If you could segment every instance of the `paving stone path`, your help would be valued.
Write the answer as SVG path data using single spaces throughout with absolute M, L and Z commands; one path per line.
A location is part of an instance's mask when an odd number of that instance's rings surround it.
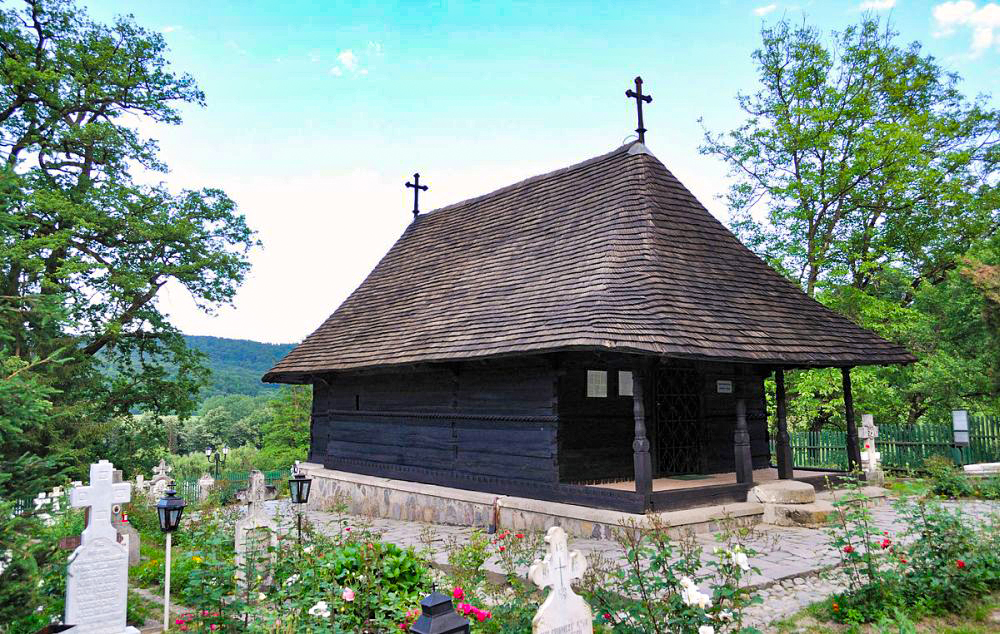
M 827 533 L 818 529 L 758 525 L 748 543 L 761 553 L 750 561 L 759 571 L 748 582 L 758 587 L 764 603 L 748 610 L 749 624 L 767 630 L 767 624 L 787 617 L 810 605 L 846 588 L 846 577 L 835 569 L 839 563 L 839 555 L 829 547 Z M 429 541 L 435 563 L 446 564 L 448 543 L 452 540 L 462 541 L 474 532 L 472 528 L 375 518 L 365 518 L 320 511 L 307 511 L 305 517 L 321 532 L 331 534 L 341 530 L 342 522 L 367 527 L 381 534 L 383 539 L 401 546 L 425 547 Z M 571 538 L 569 547 L 589 554 L 598 553 L 618 559 L 622 553 L 617 543 L 606 540 Z M 889 502 L 873 507 L 874 524 L 878 531 L 887 531 L 894 536 L 903 529 L 902 522 Z M 1000 511 L 1000 502 L 980 501 L 946 502 L 949 507 L 959 507 L 973 521 L 979 522 Z M 713 551 L 719 544 L 713 533 L 696 534 L 695 539 L 703 548 L 702 560 L 707 563 L 714 558 Z M 284 526 L 290 526 L 293 518 L 287 501 L 268 502 L 284 519 Z M 490 572 L 503 573 L 496 559 L 489 559 L 485 566 Z

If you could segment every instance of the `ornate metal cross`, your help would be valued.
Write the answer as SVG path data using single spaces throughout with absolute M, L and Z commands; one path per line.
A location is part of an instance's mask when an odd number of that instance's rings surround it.
M 643 124 L 643 102 L 651 103 L 652 96 L 642 94 L 642 79 L 638 75 L 635 79 L 635 91 L 628 89 L 625 94 L 629 98 L 635 98 L 638 110 L 638 127 L 636 131 L 638 134 L 640 143 L 644 143 L 644 133 L 647 131 Z
M 428 186 L 419 184 L 419 173 L 414 173 L 414 183 L 406 182 L 405 184 L 407 188 L 414 188 L 414 203 L 413 214 L 415 218 L 419 212 L 418 204 L 419 190 L 428 191 Z

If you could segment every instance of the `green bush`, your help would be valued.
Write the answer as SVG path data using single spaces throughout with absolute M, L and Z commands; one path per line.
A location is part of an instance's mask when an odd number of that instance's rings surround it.
M 931 478 L 931 490 L 936 495 L 950 498 L 967 497 L 971 496 L 974 491 L 969 479 L 962 470 L 958 469 L 948 457 L 934 455 L 926 459 L 923 466 Z

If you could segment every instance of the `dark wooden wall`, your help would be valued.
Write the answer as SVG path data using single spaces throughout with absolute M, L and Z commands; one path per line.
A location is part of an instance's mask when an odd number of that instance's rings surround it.
M 746 399 L 748 428 L 750 433 L 753 468 L 759 469 L 768 467 L 770 459 L 766 418 L 766 405 L 764 387 L 765 371 L 751 365 L 726 363 L 699 363 L 698 367 L 703 376 L 705 392 L 702 401 L 702 411 L 705 428 L 703 439 L 706 473 L 734 472 L 735 468 L 735 458 L 733 442 L 733 435 L 735 424 L 736 398 L 741 397 Z M 718 380 L 732 380 L 734 389 L 732 394 L 718 394 L 717 385 Z
M 618 396 L 618 371 L 647 369 L 646 402 L 647 431 L 655 455 L 657 448 L 657 429 L 651 376 L 656 370 L 656 364 L 643 366 L 640 359 L 623 355 L 576 353 L 564 356 L 559 364 L 558 379 L 559 452 L 558 457 L 560 480 L 566 482 L 589 482 L 615 480 L 629 480 L 634 477 L 632 443 L 634 436 L 633 397 Z M 676 365 L 697 370 L 700 387 L 700 433 L 702 456 L 700 467 L 693 470 L 705 474 L 732 472 L 735 468 L 733 437 L 737 397 L 745 398 L 754 468 L 767 468 L 770 459 L 767 432 L 764 387 L 765 370 L 745 363 L 681 362 L 661 362 L 661 367 Z M 587 369 L 608 371 L 608 398 L 590 398 L 586 396 Z M 717 393 L 717 380 L 733 381 L 733 394 Z M 658 460 L 654 454 L 654 476 L 660 475 L 657 470 Z
M 553 483 L 559 479 L 556 464 L 556 418 L 554 408 L 554 370 L 546 360 L 537 358 L 518 362 L 478 362 L 415 369 L 399 373 L 332 375 L 314 385 L 311 459 L 333 468 L 365 467 L 353 470 L 370 473 L 377 467 L 380 475 L 423 474 L 424 470 L 442 471 L 456 477 L 469 476 Z M 409 477 L 413 479 L 427 481 L 427 477 Z
M 558 386 L 558 414 L 559 418 L 558 457 L 560 480 L 566 482 L 591 482 L 633 479 L 634 402 L 632 396 L 618 396 L 618 370 L 634 370 L 637 363 L 619 355 L 601 355 L 580 353 L 565 356 L 559 365 Z M 587 398 L 587 374 L 588 370 L 608 370 L 608 396 L 604 398 Z

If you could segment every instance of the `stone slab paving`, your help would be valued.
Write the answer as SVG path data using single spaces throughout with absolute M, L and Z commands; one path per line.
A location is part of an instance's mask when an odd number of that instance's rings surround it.
M 749 543 L 761 553 L 750 562 L 760 570 L 748 581 L 759 588 L 765 603 L 751 609 L 749 613 L 751 624 L 766 630 L 766 624 L 791 615 L 805 607 L 846 588 L 846 578 L 835 569 L 840 557 L 829 547 L 827 534 L 820 529 L 758 525 Z M 429 538 L 435 564 L 445 564 L 447 559 L 447 546 L 450 540 L 463 541 L 473 533 L 473 528 L 354 516 L 321 511 L 307 511 L 305 517 L 321 532 L 331 534 L 340 530 L 343 522 L 357 526 L 365 526 L 381 534 L 383 539 L 401 546 L 426 547 L 424 540 Z M 979 522 L 1000 511 L 1000 502 L 970 500 L 946 503 L 950 507 L 959 507 L 971 520 Z M 571 538 L 569 546 L 587 554 L 598 553 L 618 559 L 622 552 L 616 542 L 605 540 Z M 903 529 L 900 518 L 889 502 L 872 508 L 874 524 L 878 531 L 888 531 L 894 535 Z M 693 536 L 703 549 L 703 562 L 707 563 L 714 558 L 713 551 L 719 544 L 712 533 L 704 533 Z M 275 512 L 283 517 L 282 526 L 291 527 L 293 519 L 288 501 L 269 502 Z M 490 572 L 503 573 L 497 560 L 489 559 L 485 566 Z

